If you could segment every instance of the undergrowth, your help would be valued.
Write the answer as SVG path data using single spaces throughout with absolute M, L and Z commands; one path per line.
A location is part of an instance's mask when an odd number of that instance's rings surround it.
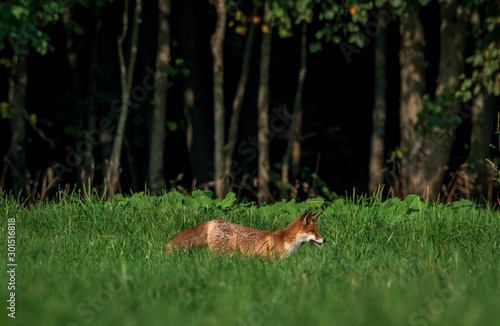
M 286 201 L 258 208 L 252 203 L 235 204 L 236 197 L 231 193 L 224 201 L 212 200 L 210 192 L 196 191 L 189 198 L 173 191 L 156 197 L 141 193 L 126 197 L 117 194 L 112 201 L 63 195 L 56 200 L 27 209 L 4 197 L 0 197 L 2 256 L 7 261 L 7 218 L 16 218 L 16 319 L 9 318 L 7 308 L 0 316 L 0 324 L 42 325 L 353 325 L 496 325 L 500 317 L 496 303 L 500 290 L 500 217 L 498 212 L 477 207 L 472 202 L 464 200 L 449 204 L 427 204 L 415 195 L 402 200 L 351 196 L 331 202 L 317 197 L 301 203 Z M 319 231 L 327 241 L 322 247 L 305 245 L 295 254 L 278 262 L 236 255 L 231 258 L 216 256 L 206 250 L 189 253 L 176 253 L 169 257 L 156 255 L 169 238 L 186 228 L 211 219 L 222 219 L 260 229 L 274 230 L 284 227 L 296 217 L 309 209 L 322 212 L 318 222 Z M 8 275 L 3 271 L 0 281 L 2 300 L 7 300 Z

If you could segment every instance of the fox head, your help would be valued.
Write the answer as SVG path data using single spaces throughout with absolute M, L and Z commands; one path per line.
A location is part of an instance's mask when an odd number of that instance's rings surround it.
M 285 245 L 286 255 L 290 255 L 296 251 L 306 242 L 308 242 L 312 245 L 320 245 L 324 243 L 325 239 L 319 234 L 316 222 L 321 212 L 313 214 L 309 211 L 303 215 L 298 217 L 284 229 L 286 232 L 286 236 Z
M 307 241 L 312 245 L 320 245 L 326 241 L 319 233 L 316 222 L 318 217 L 321 213 L 321 211 L 314 214 L 309 210 L 307 213 L 299 217 L 299 218 L 302 223 L 303 229 L 300 233 L 303 239 Z

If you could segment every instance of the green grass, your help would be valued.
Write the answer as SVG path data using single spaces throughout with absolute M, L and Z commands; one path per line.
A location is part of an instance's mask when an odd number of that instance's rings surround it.
M 451 205 L 425 204 L 414 195 L 405 200 L 341 199 L 331 203 L 316 198 L 305 203 L 283 202 L 257 209 L 251 203 L 233 206 L 234 196 L 223 202 L 210 200 L 203 192 L 197 192 L 191 197 L 184 197 L 178 193 L 169 193 L 157 198 L 138 194 L 128 198 L 117 196 L 112 203 L 64 196 L 53 202 L 27 210 L 0 196 L 0 255 L 7 261 L 7 218 L 16 217 L 16 320 L 8 318 L 6 308 L 0 315 L 0 325 L 37 325 L 284 325 L 497 325 L 499 320 L 498 297 L 500 290 L 500 215 L 495 211 L 476 208 L 468 200 Z M 281 261 L 269 261 L 241 256 L 218 257 L 205 250 L 166 257 L 155 255 L 168 239 L 183 229 L 211 219 L 219 218 L 261 229 L 279 229 L 309 208 L 323 211 L 318 223 L 320 232 L 328 241 L 322 246 L 305 245 L 294 255 Z M 0 278 L 1 298 L 6 305 L 8 274 L 2 271 Z

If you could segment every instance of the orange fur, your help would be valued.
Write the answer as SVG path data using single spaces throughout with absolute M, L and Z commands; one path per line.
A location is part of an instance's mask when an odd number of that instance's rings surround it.
M 325 241 L 318 231 L 316 222 L 317 218 L 321 212 L 314 214 L 310 211 L 305 214 L 298 217 L 285 228 L 271 232 L 272 231 L 259 230 L 225 221 L 219 220 L 214 220 L 208 221 L 187 229 L 181 232 L 170 240 L 165 246 L 167 254 L 171 253 L 172 249 L 182 251 L 204 247 L 208 247 L 211 251 L 217 254 L 233 254 L 237 252 L 248 255 L 266 257 L 270 259 L 281 258 L 290 254 L 298 250 L 303 243 L 307 242 L 320 245 Z

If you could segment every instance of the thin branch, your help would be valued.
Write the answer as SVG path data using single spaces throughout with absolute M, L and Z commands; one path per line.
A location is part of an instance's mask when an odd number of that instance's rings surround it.
M 50 139 L 46 136 L 44 132 L 33 123 L 26 109 L 27 108 L 22 107 L 21 110 L 24 118 L 29 124 L 34 131 L 38 134 L 41 139 L 45 141 L 49 144 L 51 148 L 55 148 L 56 146 L 56 144 Z
M 129 92 L 132 87 L 133 79 L 133 73 L 135 65 L 137 55 L 138 51 L 138 42 L 139 28 L 141 21 L 140 17 L 142 10 L 142 0 L 136 0 L 136 6 L 134 12 L 134 18 L 132 34 L 131 39 L 131 52 L 129 61 L 127 86 Z
M 225 167 L 226 171 L 230 170 L 235 147 L 238 135 L 238 127 L 240 119 L 242 104 L 248 79 L 250 67 L 250 60 L 252 51 L 255 32 L 257 25 L 251 22 L 243 54 L 243 59 L 240 77 L 232 107 L 232 114 L 229 128 L 228 137 L 227 150 L 225 156 Z M 256 16 L 258 12 L 258 7 L 254 6 L 252 17 Z

